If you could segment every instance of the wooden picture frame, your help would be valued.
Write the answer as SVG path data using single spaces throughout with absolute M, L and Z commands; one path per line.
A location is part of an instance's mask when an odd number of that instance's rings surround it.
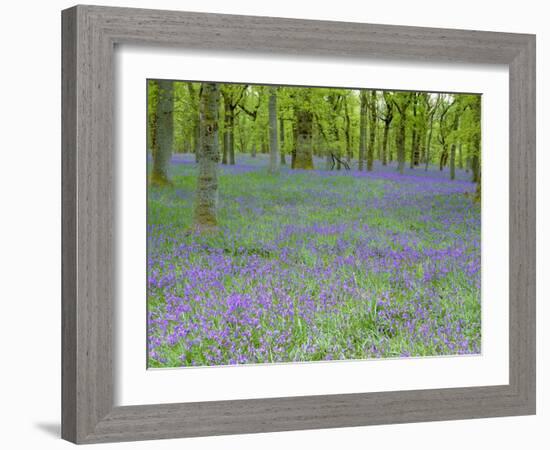
M 534 35 L 226 15 L 90 6 L 76 6 L 62 12 L 62 384 L 62 438 L 77 443 L 88 443 L 278 431 L 535 414 L 535 41 Z M 509 378 L 508 385 L 404 391 L 114 407 L 113 383 L 114 225 L 113 53 L 115 45 L 128 43 L 239 51 L 355 58 L 377 57 L 425 61 L 502 64 L 509 65 L 510 185 Z

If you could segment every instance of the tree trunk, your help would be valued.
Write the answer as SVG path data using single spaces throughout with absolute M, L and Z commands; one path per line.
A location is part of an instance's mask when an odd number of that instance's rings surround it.
M 189 96 L 190 96 L 194 114 L 193 125 L 193 152 L 195 155 L 195 162 L 198 162 L 198 157 L 200 145 L 200 114 L 195 89 L 192 82 L 188 82 L 187 85 Z
M 168 168 L 171 157 L 173 145 L 173 108 L 174 104 L 173 85 L 173 81 L 157 80 L 158 87 L 156 117 L 157 127 L 156 125 L 155 148 L 153 154 L 153 166 L 151 178 L 151 185 L 160 186 L 170 185 L 171 183 L 168 177 Z
M 376 106 L 376 91 L 371 91 L 371 95 L 369 107 L 370 112 L 369 135 L 369 142 L 367 150 L 367 171 L 372 171 L 373 169 L 374 152 L 375 146 L 376 120 L 376 113 L 377 115 Z
M 296 112 L 296 145 L 295 147 L 296 151 L 293 169 L 304 169 L 308 170 L 313 169 L 313 152 L 312 143 L 313 121 L 313 116 L 312 112 L 304 110 L 300 110 Z
M 274 174 L 278 168 L 278 156 L 279 148 L 278 150 L 277 127 L 277 91 L 275 87 L 270 87 L 270 93 L 268 106 L 269 114 L 269 138 L 270 158 L 269 171 Z
M 416 128 L 413 126 L 412 134 L 411 139 L 411 143 L 410 162 L 410 167 L 411 169 L 414 168 L 414 156 L 416 137 Z
M 425 171 L 428 171 L 430 159 L 431 157 L 430 153 L 431 147 L 431 143 L 433 131 L 433 114 L 430 119 L 430 123 L 429 127 L 427 140 L 425 154 Z
M 404 174 L 405 158 L 405 149 L 406 127 L 406 120 L 403 114 L 400 118 L 399 125 L 396 138 L 397 152 L 398 170 L 400 174 Z
M 477 183 L 479 182 L 479 157 L 478 155 L 474 153 L 472 157 L 472 182 Z
M 202 230 L 217 228 L 218 180 L 218 162 L 219 158 L 218 141 L 218 114 L 219 88 L 218 84 L 214 83 L 204 83 L 202 89 L 200 103 L 201 125 L 201 143 L 199 160 L 198 165 L 198 175 L 194 216 L 194 222 L 197 229 Z
M 336 157 L 336 168 L 337 170 L 341 170 L 341 153 L 340 148 L 341 150 L 340 139 L 340 135 L 339 128 L 335 125 L 334 130 L 336 140 L 335 144 L 334 153 Z
M 425 161 L 426 153 L 426 124 L 424 123 L 421 128 L 419 133 L 418 140 L 419 153 L 419 157 L 416 164 L 418 166 L 423 162 Z
M 228 159 L 230 143 L 230 138 L 229 131 L 230 127 L 229 123 L 230 121 L 229 114 L 229 107 L 227 103 L 224 106 L 224 120 L 223 139 L 222 164 L 226 165 L 228 163 Z
M 346 149 L 346 159 L 348 164 L 351 163 L 353 156 L 352 142 L 351 131 L 351 121 L 349 113 L 349 107 L 347 99 L 345 101 L 345 127 Z
M 158 150 L 157 143 L 157 132 L 158 120 L 157 107 L 158 99 L 157 101 L 158 91 L 158 83 L 154 80 L 149 80 L 148 88 L 149 88 L 148 96 L 151 100 L 148 104 L 149 109 L 148 114 L 149 123 L 148 134 L 148 146 L 151 150 L 153 161 L 156 157 L 155 154 Z
M 440 157 L 439 170 L 442 171 L 446 165 L 447 164 L 448 156 L 448 146 L 447 144 L 443 144 L 442 147 L 442 151 Z
M 480 150 L 480 141 L 479 136 L 475 135 L 473 142 L 472 169 L 472 182 L 476 183 L 476 200 L 481 201 L 481 173 Z
M 450 159 L 449 163 L 450 167 L 450 178 L 451 180 L 455 180 L 456 175 L 455 171 L 456 155 L 456 145 L 454 142 L 451 144 L 450 151 Z
M 241 119 L 237 121 L 237 128 L 235 128 L 239 130 L 239 150 L 244 153 L 246 151 L 249 139 L 248 140 L 245 132 L 245 128 L 243 124 L 243 120 Z
M 383 140 L 382 145 L 382 162 L 383 166 L 387 166 L 387 156 L 388 138 L 390 126 L 390 122 L 386 121 L 384 124 Z
M 453 140 L 450 150 L 450 162 L 449 160 L 450 168 L 450 179 L 454 181 L 456 174 L 456 152 L 457 146 L 456 139 L 457 141 L 456 133 L 459 127 L 459 116 L 458 112 L 454 115 L 453 127 L 454 135 L 452 136 Z
M 418 133 L 417 114 L 418 94 L 414 94 L 413 107 L 413 123 L 411 145 L 411 152 L 410 169 L 414 168 L 414 166 L 418 165 L 419 155 L 419 137 Z
M 360 95 L 360 140 L 358 160 L 358 170 L 361 171 L 363 170 L 365 155 L 366 151 L 367 131 L 367 97 L 366 99 L 367 93 L 365 90 L 361 90 Z
M 285 136 L 284 120 L 282 118 L 279 120 L 280 132 L 280 164 L 282 165 L 286 165 L 285 154 L 284 150 Z
M 228 149 L 229 165 L 235 165 L 235 161 L 234 128 L 235 113 L 233 108 L 230 108 L 229 115 L 229 119 L 228 142 Z
M 196 122 L 194 126 L 194 149 L 193 149 L 195 156 L 195 162 L 198 162 L 199 155 L 200 149 L 200 121 L 196 119 Z

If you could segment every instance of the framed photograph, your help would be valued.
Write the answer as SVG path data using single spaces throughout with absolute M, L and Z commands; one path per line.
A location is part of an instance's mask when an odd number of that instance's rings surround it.
M 534 35 L 87 6 L 76 6 L 62 12 L 62 158 L 63 162 L 62 437 L 77 444 L 535 414 L 535 39 Z

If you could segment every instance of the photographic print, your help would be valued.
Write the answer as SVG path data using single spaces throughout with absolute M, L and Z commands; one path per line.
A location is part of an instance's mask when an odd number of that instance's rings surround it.
M 151 79 L 146 82 L 147 191 L 147 367 L 162 368 L 464 355 L 481 353 L 481 94 L 322 87 L 283 86 Z

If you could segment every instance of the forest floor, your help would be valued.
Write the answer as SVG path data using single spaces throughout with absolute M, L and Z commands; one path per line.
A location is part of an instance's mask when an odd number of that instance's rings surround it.
M 175 186 L 148 190 L 148 362 L 150 367 L 235 364 L 469 354 L 480 353 L 481 347 L 481 230 L 480 205 L 473 200 L 474 187 L 469 174 L 457 169 L 457 180 L 449 181 L 448 170 L 413 168 L 399 175 L 393 166 L 376 165 L 373 172 L 344 171 L 293 171 L 284 165 L 277 175 L 267 173 L 267 155 L 250 156 L 237 154 L 238 165 L 222 167 L 220 178 L 219 214 L 220 233 L 201 237 L 190 232 L 197 170 L 192 155 L 174 155 L 169 172 Z M 325 167 L 320 159 L 315 166 Z

